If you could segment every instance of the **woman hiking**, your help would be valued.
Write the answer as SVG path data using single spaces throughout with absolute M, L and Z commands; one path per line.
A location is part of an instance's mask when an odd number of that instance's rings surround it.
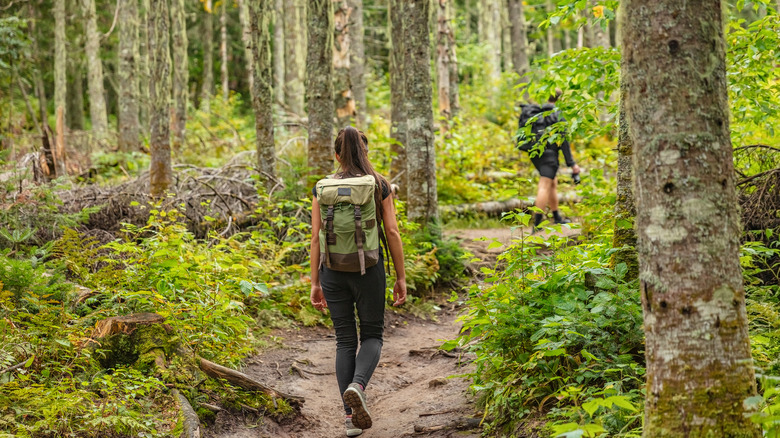
M 327 306 L 336 334 L 336 375 L 346 414 L 346 435 L 354 438 L 373 425 L 367 406 L 364 391 L 379 361 L 383 339 L 386 280 L 381 241 L 389 252 L 396 270 L 396 280 L 393 290 L 394 307 L 402 305 L 407 298 L 403 251 L 389 182 L 375 171 L 367 156 L 367 136 L 353 127 L 349 126 L 339 131 L 335 141 L 335 157 L 339 165 L 337 173 L 318 182 L 313 191 L 312 215 L 311 268 L 311 304 L 322 312 Z M 355 309 L 359 320 L 359 331 L 356 322 Z

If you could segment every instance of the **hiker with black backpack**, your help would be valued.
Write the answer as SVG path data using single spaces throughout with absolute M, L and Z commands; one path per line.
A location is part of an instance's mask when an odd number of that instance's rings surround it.
M 311 304 L 319 310 L 329 309 L 336 335 L 336 375 L 346 414 L 346 435 L 352 437 L 373 426 L 367 406 L 364 391 L 379 361 L 383 340 L 386 277 L 382 250 L 389 251 L 396 273 L 396 281 L 393 288 L 394 307 L 402 305 L 406 299 L 406 288 L 403 249 L 389 183 L 375 171 L 367 156 L 368 142 L 366 135 L 350 125 L 338 132 L 335 142 L 335 154 L 339 167 L 338 172 L 317 182 L 313 192 L 311 258 Z M 360 345 L 358 350 L 358 331 L 355 315 L 356 309 L 359 320 L 359 335 Z
M 518 142 L 518 149 L 528 152 L 535 167 L 540 175 L 537 191 L 535 206 L 544 211 L 549 206 L 556 224 L 570 223 L 570 220 L 562 217 L 558 209 L 557 181 L 557 173 L 559 166 L 559 151 L 562 151 L 567 166 L 572 168 L 573 180 L 575 184 L 580 182 L 580 169 L 573 159 L 569 142 L 565 139 L 559 142 L 549 140 L 543 145 L 538 144 L 548 129 L 557 123 L 566 121 L 554 105 L 562 94 L 561 89 L 556 89 L 555 94 L 550 96 L 547 103 L 540 106 L 536 104 L 521 105 L 522 110 L 519 120 L 519 138 L 527 140 L 522 143 Z M 534 213 L 534 231 L 538 231 L 545 215 L 541 213 Z M 523 136 L 524 128 L 530 124 L 530 135 Z

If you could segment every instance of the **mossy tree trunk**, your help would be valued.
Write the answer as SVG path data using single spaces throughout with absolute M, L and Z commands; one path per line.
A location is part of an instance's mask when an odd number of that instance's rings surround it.
M 168 0 L 151 0 L 149 15 L 150 20 L 149 39 L 151 78 L 150 84 L 151 102 L 150 127 L 150 150 L 151 154 L 150 171 L 150 194 L 155 197 L 161 197 L 165 195 L 172 182 L 172 173 L 169 120 L 170 116 L 170 98 L 171 88 L 170 75 L 171 61 L 169 51 L 169 13 Z
M 273 64 L 274 86 L 273 90 L 274 98 L 277 102 L 283 103 L 286 101 L 285 92 L 285 52 L 284 29 L 284 0 L 275 0 L 274 7 L 274 14 L 273 25 L 274 29 L 273 44 Z
M 346 0 L 334 0 L 334 9 L 333 80 L 335 113 L 337 120 L 337 128 L 340 129 L 352 123 L 356 112 L 355 103 L 352 92 L 351 73 L 351 33 L 349 29 L 352 22 L 352 9 Z
M 138 55 L 138 2 L 133 0 L 120 1 L 118 21 L 119 31 L 119 56 L 117 69 L 119 94 L 118 109 L 118 146 L 121 151 L 137 151 L 141 149 L 139 116 L 137 74 L 136 70 Z
M 213 59 L 213 52 L 214 48 L 213 41 L 214 36 L 213 23 L 213 4 L 212 0 L 206 0 L 204 4 L 205 11 L 202 15 L 203 37 L 203 81 L 201 85 L 200 96 L 200 106 L 201 110 L 208 114 L 210 113 L 210 102 L 214 92 Z
M 306 89 L 309 119 L 309 126 L 308 165 L 311 169 L 312 176 L 321 177 L 333 172 L 333 149 L 332 145 L 334 108 L 332 76 L 333 76 L 333 5 L 331 0 L 311 0 L 309 4 L 308 17 L 308 37 Z
M 507 72 L 513 70 L 511 37 L 511 27 L 509 21 L 507 8 L 503 7 L 504 2 L 500 0 L 498 7 L 501 18 L 501 43 L 502 71 Z
M 751 422 L 743 400 L 757 393 L 747 327 L 744 290 L 739 259 L 740 226 L 730 139 L 722 3 L 714 0 L 628 0 L 622 3 L 622 79 L 625 83 L 625 109 L 634 146 L 634 165 L 640 283 L 646 341 L 647 383 L 644 437 L 761 437 L 760 426 Z
M 139 30 L 138 34 L 139 38 L 138 44 L 139 52 L 139 57 L 137 61 L 137 72 L 139 76 L 137 81 L 139 94 L 139 120 L 143 132 L 148 132 L 151 109 L 150 102 L 150 91 L 149 84 L 151 80 L 150 68 L 149 31 L 149 20 L 150 0 L 141 0 L 139 14 Z
M 171 29 L 173 64 L 172 86 L 173 108 L 171 123 L 173 134 L 174 147 L 178 149 L 186 143 L 186 130 L 189 77 L 188 57 L 187 52 L 188 42 L 186 24 L 185 0 L 171 0 Z
M 391 43 L 389 73 L 391 94 L 390 98 L 391 108 L 391 118 L 390 135 L 395 141 L 391 147 L 393 154 L 391 165 L 391 178 L 399 187 L 399 195 L 402 199 L 406 199 L 407 182 L 406 161 L 406 115 L 404 105 L 405 100 L 404 59 L 404 22 L 406 15 L 405 8 L 407 3 L 403 0 L 390 0 L 389 11 L 389 19 Z
M 67 107 L 66 116 L 68 127 L 73 130 L 84 130 L 84 112 L 83 89 L 83 77 L 82 60 L 71 57 L 68 61 L 68 75 L 67 96 L 66 103 Z
M 442 131 L 449 129 L 447 125 L 452 115 L 450 100 L 450 47 L 449 49 L 451 29 L 449 23 L 449 16 L 448 12 L 449 2 L 446 0 L 437 0 L 437 30 L 436 47 L 437 53 L 436 62 L 439 116 L 447 123 L 442 124 Z
M 426 0 L 409 0 L 405 6 L 404 33 L 404 64 L 406 128 L 407 173 L 408 177 L 407 198 L 407 214 L 409 219 L 419 223 L 428 228 L 432 235 L 439 236 L 437 188 L 436 175 L 436 157 L 433 128 L 432 91 L 431 87 L 429 22 L 430 2 Z
M 274 11 L 273 5 L 268 2 L 251 2 L 250 11 L 250 23 L 252 39 L 252 47 L 253 63 L 252 70 L 254 72 L 252 100 L 255 117 L 256 143 L 258 162 L 258 168 L 267 191 L 270 192 L 277 182 L 275 167 L 276 161 L 273 119 L 272 77 L 269 39 L 270 35 L 270 25 Z
M 366 117 L 367 113 L 366 100 L 365 61 L 364 27 L 363 20 L 363 0 L 348 0 L 348 5 L 352 10 L 351 15 L 352 19 L 349 27 L 350 43 L 350 76 L 355 107 L 355 122 L 359 129 L 365 129 Z
M 625 280 L 630 281 L 638 277 L 638 263 L 636 249 L 636 233 L 634 227 L 634 219 L 636 215 L 636 211 L 633 190 L 633 144 L 630 133 L 627 116 L 625 110 L 625 82 L 621 86 L 621 98 L 619 104 L 619 114 L 618 161 L 616 198 L 614 222 L 613 248 L 621 248 L 612 255 L 611 265 L 615 266 L 624 262 L 628 268 Z
M 508 6 L 508 13 L 511 29 L 512 51 L 512 63 L 515 71 L 521 78 L 522 82 L 530 69 L 527 51 L 527 40 L 525 19 L 522 0 L 507 0 Z
M 65 30 L 66 26 L 65 0 L 55 0 L 53 9 L 55 21 L 54 38 L 55 49 L 54 70 L 54 95 L 55 109 L 61 107 L 67 114 L 67 54 L 66 47 L 67 39 Z
M 90 102 L 90 115 L 92 126 L 92 131 L 97 139 L 102 140 L 106 138 L 108 126 L 102 63 L 100 56 L 100 35 L 97 26 L 95 0 L 81 0 L 82 13 L 84 17 L 86 35 L 85 48 L 87 63 L 88 89 Z
M 304 19 L 306 8 L 305 4 L 299 0 L 286 0 L 284 14 L 285 73 L 285 102 L 292 113 L 303 116 L 304 108 L 304 62 L 307 56 L 306 43 L 306 23 Z M 316 5 L 312 4 L 310 8 L 314 9 Z

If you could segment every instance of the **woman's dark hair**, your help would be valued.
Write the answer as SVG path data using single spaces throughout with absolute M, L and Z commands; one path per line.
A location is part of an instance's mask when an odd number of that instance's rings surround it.
M 351 126 L 347 126 L 339 131 L 336 137 L 334 144 L 335 153 L 339 156 L 339 161 L 340 165 L 338 175 L 343 178 L 354 177 L 365 175 L 372 175 L 376 178 L 377 186 L 375 193 L 375 202 L 377 206 L 377 220 L 381 225 L 382 211 L 382 201 L 383 191 L 387 190 L 389 192 L 390 186 L 386 179 L 375 171 L 367 156 L 368 148 L 368 139 L 364 133 Z

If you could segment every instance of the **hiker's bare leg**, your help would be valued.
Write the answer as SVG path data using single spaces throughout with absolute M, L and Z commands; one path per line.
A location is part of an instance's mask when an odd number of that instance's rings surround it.
M 555 194 L 555 180 L 547 177 L 540 176 L 538 186 L 536 200 L 534 205 L 543 211 L 548 205 L 551 198 L 551 194 Z M 556 209 L 557 207 L 557 194 L 556 196 Z
M 551 189 L 549 193 L 549 199 L 548 204 L 551 211 L 557 211 L 559 206 L 558 202 L 557 187 L 558 184 L 557 177 L 552 180 Z

